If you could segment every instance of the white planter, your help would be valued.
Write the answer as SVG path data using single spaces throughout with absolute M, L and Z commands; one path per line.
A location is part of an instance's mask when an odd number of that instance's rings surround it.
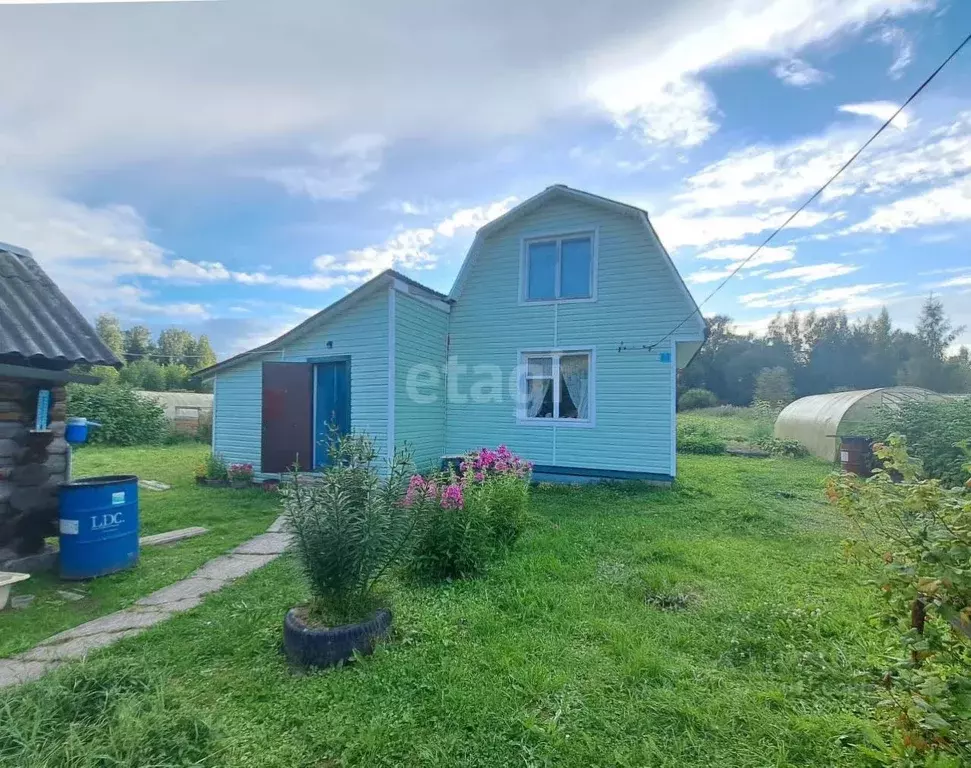
M 0 572 L 0 610 L 3 610 L 7 605 L 12 585 L 19 582 L 29 579 L 30 575 L 25 573 L 7 572 Z

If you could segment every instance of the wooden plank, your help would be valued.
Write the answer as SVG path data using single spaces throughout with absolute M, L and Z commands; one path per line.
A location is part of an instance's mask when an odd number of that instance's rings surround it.
M 208 529 L 201 527 L 188 527 L 158 534 L 140 537 L 139 542 L 140 546 L 154 546 L 170 544 L 207 533 Z

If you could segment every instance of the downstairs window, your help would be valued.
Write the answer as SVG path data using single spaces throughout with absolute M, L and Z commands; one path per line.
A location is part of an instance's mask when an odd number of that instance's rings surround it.
M 524 388 L 520 416 L 522 420 L 541 423 L 552 421 L 571 423 L 588 423 L 592 421 L 591 383 L 592 355 L 589 351 L 571 352 L 525 353 L 522 360 L 525 371 L 523 382 Z

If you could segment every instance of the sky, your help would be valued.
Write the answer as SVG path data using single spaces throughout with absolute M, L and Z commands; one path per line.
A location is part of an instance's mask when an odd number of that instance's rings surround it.
M 326 0 L 66 3 L 0 1 L 5 66 L 0 69 L 0 241 L 28 248 L 88 318 L 104 310 L 157 331 L 173 325 L 209 335 L 220 358 L 265 343 L 389 266 L 447 293 L 478 227 L 551 184 L 561 183 L 644 207 L 698 302 L 840 166 L 971 30 L 971 4 L 962 0 L 643 0 L 523 0 L 335 3 Z M 971 345 L 971 51 L 970 45 L 833 186 L 705 305 L 704 314 L 728 313 L 741 331 L 761 331 L 776 312 L 843 309 L 858 317 L 887 306 L 896 324 L 910 329 L 926 296 L 936 294 Z

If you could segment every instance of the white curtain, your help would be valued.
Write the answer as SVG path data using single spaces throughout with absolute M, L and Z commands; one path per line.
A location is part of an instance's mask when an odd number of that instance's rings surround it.
M 588 419 L 589 405 L 588 401 L 589 369 L 587 356 L 575 355 L 573 356 L 563 356 L 560 360 L 560 370 L 561 378 L 566 387 L 570 397 L 577 409 L 577 419 Z
M 550 379 L 527 379 L 527 417 L 532 418 L 537 417 L 550 390 L 552 382 Z

